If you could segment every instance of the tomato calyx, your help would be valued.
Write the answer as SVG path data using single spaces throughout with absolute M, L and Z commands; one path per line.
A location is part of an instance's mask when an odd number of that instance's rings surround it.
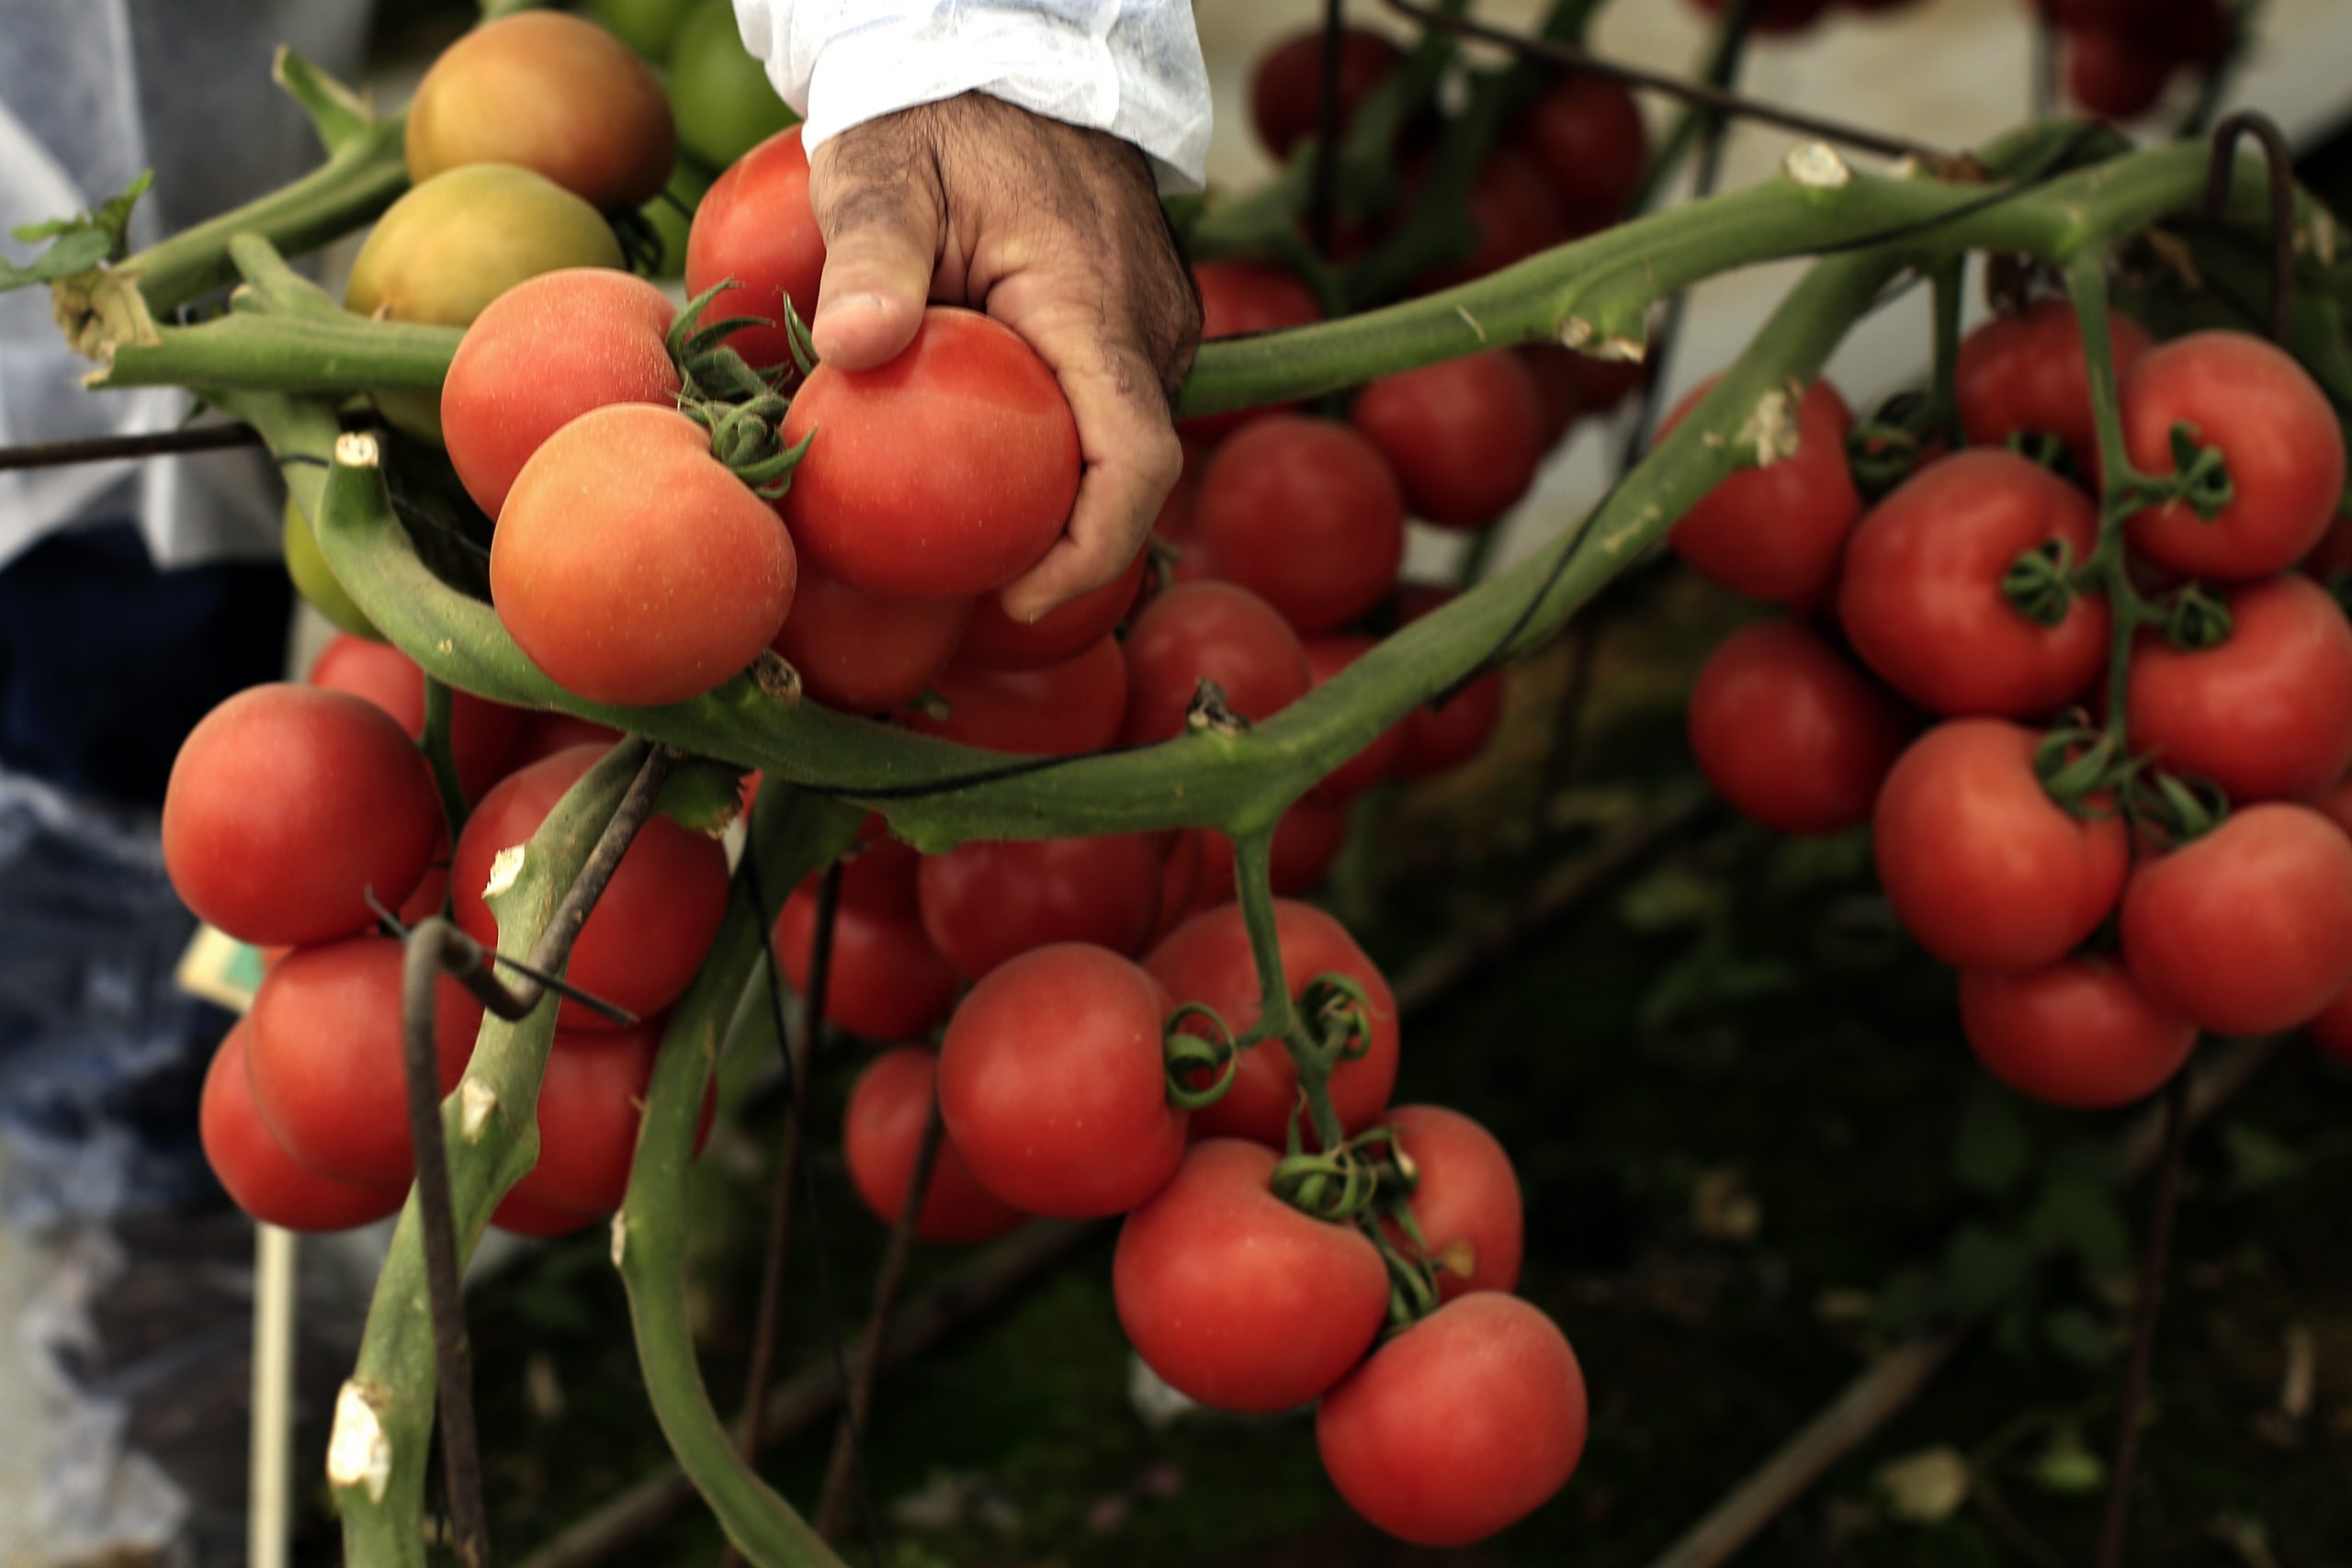
M 2091 728 L 2086 722 L 2071 722 L 2053 729 L 2035 747 L 2034 772 L 2048 796 L 2069 814 L 2080 820 L 2100 820 L 2115 815 L 2119 795 L 2146 765 L 2147 759 L 2131 759 L 2123 753 L 2121 738 L 2114 731 Z
M 2177 422 L 2169 432 L 2176 472 L 2154 479 L 2153 505 L 2177 500 L 2186 501 L 2202 520 L 2210 522 L 2234 500 L 2235 490 L 2222 449 L 2200 442 L 2197 429 L 2186 422 Z
M 1419 1170 L 1390 1126 L 1376 1123 L 1333 1151 L 1306 1152 L 1295 1120 L 1286 1152 L 1271 1177 L 1272 1189 L 1287 1202 L 1316 1218 L 1355 1225 L 1379 1251 L 1390 1282 L 1387 1334 L 1399 1332 L 1432 1314 L 1443 1301 L 1437 1282 L 1442 1250 L 1431 1246 L 1409 1206 L 1419 1181 Z
M 2064 623 L 2079 592 L 2078 580 L 2081 574 L 2070 541 L 2056 536 L 2018 554 L 2000 581 L 2003 595 L 2020 615 L 2036 625 L 2051 628 Z
M 2185 651 L 2201 651 L 2220 647 L 2229 639 L 2233 627 L 2233 620 L 2224 602 L 2199 584 L 2190 584 L 2157 602 L 2153 614 L 2170 647 Z
M 677 313 L 664 341 L 684 385 L 682 399 L 690 411 L 705 403 L 747 401 L 778 390 L 786 380 L 783 371 L 763 372 L 753 369 L 739 353 L 724 344 L 727 338 L 740 329 L 773 327 L 775 323 L 766 318 L 746 314 L 706 322 L 703 318 L 720 294 L 741 285 L 729 276 L 695 296 Z
M 2141 837 L 2154 847 L 2169 852 L 2218 829 L 2230 817 L 2227 795 L 2212 781 L 2195 775 L 2143 770 L 2133 775 L 2123 795 L 2123 809 Z
M 1865 419 L 1856 422 L 1846 436 L 1847 463 L 1856 486 L 1867 501 L 1874 502 L 1901 485 L 1926 462 L 1942 451 L 1938 440 L 1946 412 L 1934 398 L 1915 388 L 1890 395 Z

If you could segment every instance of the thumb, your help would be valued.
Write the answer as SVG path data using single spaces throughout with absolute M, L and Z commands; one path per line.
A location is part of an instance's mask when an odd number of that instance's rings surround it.
M 859 127 L 821 147 L 811 169 L 810 197 L 827 251 L 810 335 L 819 357 L 846 369 L 865 369 L 887 362 L 905 348 L 920 325 L 938 255 L 942 224 L 937 187 L 910 178 L 901 160 L 861 158 L 855 140 L 871 127 Z

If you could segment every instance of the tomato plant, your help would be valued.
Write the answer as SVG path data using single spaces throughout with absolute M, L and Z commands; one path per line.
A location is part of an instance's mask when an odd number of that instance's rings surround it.
M 1080 466 L 1076 425 L 1052 372 L 1022 338 L 994 320 L 970 310 L 932 306 L 908 348 L 879 368 L 852 372 L 820 364 L 795 397 L 778 434 L 787 447 L 815 434 L 780 507 L 801 549 L 844 581 L 873 592 L 911 598 L 968 597 L 1001 588 L 1035 563 L 1059 536 L 1076 495 Z
M 794 125 L 762 141 L 727 166 L 698 203 L 687 242 L 684 280 L 690 298 L 732 279 L 738 288 L 720 295 L 714 307 L 720 315 L 755 317 L 775 324 L 739 328 L 724 341 L 756 369 L 793 365 L 786 306 L 806 321 L 814 318 L 826 254 L 808 193 L 809 168 L 799 127 Z
M 1069 943 L 1038 947 L 993 968 L 956 1008 L 938 1057 L 938 1093 L 948 1133 L 966 1165 L 988 1190 L 1023 1212 L 1076 1218 L 1125 1213 L 1164 1188 L 1185 1153 L 1187 1115 L 1167 1099 L 1160 1022 L 1170 1004 L 1159 984 L 1139 966 L 1104 947 Z
M 708 949 L 723 916 L 728 881 L 725 852 L 716 840 L 658 816 L 639 831 L 573 944 L 565 977 L 587 993 L 644 1019 L 661 1011 L 682 995 Z M 498 921 L 484 895 L 500 877 L 497 862 L 503 852 L 526 843 L 561 797 L 603 755 L 597 747 L 577 747 L 517 770 L 478 802 L 457 842 L 451 876 L 457 923 L 484 946 L 498 945 Z M 594 1012 L 567 1000 L 558 1014 L 563 1026 L 578 1030 L 617 1027 Z
M 1639 187 L 1648 155 L 1648 141 L 1639 107 L 1625 85 L 1601 75 L 1571 72 L 1557 78 L 1521 114 L 1515 128 L 1517 141 L 1537 160 L 1578 231 L 1605 226 L 1623 214 Z
M 707 166 L 723 168 L 795 123 L 795 116 L 773 87 L 761 62 L 744 49 L 731 0 L 699 0 L 673 35 L 669 57 L 669 85 L 678 140 Z
M 1691 693 L 1688 718 L 1690 750 L 1712 785 L 1744 814 L 1778 831 L 1799 834 L 1838 832 L 1868 820 L 1883 780 L 1907 739 L 1908 724 L 1897 705 L 1806 628 L 1789 622 L 1763 622 L 1737 631 L 1709 658 Z
M 1449 528 L 1473 530 L 1487 526 L 1524 498 L 1532 484 L 1546 443 L 1543 398 L 1524 361 L 1507 351 L 1495 350 L 1383 378 L 1367 386 L 1354 400 L 1350 419 L 1386 460 L 1414 516 Z M 1290 547 L 1303 555 L 1317 554 L 1301 539 Z
M 1323 309 L 1311 289 L 1290 272 L 1269 264 L 1247 262 L 1197 263 L 1192 271 L 1203 311 L 1202 341 L 1251 334 L 1307 324 L 1323 319 Z M 1239 412 L 1183 421 L 1182 428 L 1188 435 L 1210 442 L 1224 439 L 1266 411 Z
M 1106 749 L 1118 741 L 1129 708 L 1130 675 L 1128 660 L 1118 640 L 1106 636 L 1072 659 L 1035 670 L 1004 670 L 952 663 L 933 685 L 944 713 L 914 707 L 899 716 L 909 728 L 988 750 L 1043 755 L 1076 755 Z
M 1160 899 L 1160 861 L 1158 848 L 1143 834 L 1055 840 L 975 842 L 922 860 L 917 881 L 922 925 L 936 950 L 967 979 L 976 981 L 1021 953 L 1055 944 L 1082 943 L 1128 956 L 1139 954 L 1151 935 Z
M 1930 953 L 1958 966 L 2016 970 L 2053 963 L 2086 940 L 2115 907 L 2128 867 L 2128 831 L 2116 815 L 2075 816 L 2048 795 L 2035 771 L 2037 736 L 2015 724 L 1973 718 L 1939 725 L 1912 744 L 1895 761 L 1882 788 L 1872 826 L 1878 875 L 1899 919 Z
M 1467 1116 L 1441 1105 L 1392 1106 L 1381 1118 L 1415 1173 L 1409 1210 L 1435 1270 L 1440 1296 L 1446 1301 L 1471 1291 L 1510 1291 L 1517 1283 L 1524 1247 L 1521 1191 L 1507 1153 L 1492 1134 Z M 1388 1221 L 1391 1242 L 1410 1248 L 1410 1237 Z
M 915 699 L 933 687 L 958 653 L 976 604 L 971 599 L 903 599 L 860 590 L 811 561 L 799 562 L 791 605 L 771 646 L 797 671 L 808 697 L 852 712 L 888 713 Z
M 881 902 L 854 903 L 845 899 L 836 915 L 825 992 L 825 1020 L 867 1040 L 888 1042 L 921 1036 L 948 1014 L 961 981 L 956 970 L 932 944 L 915 910 L 893 908 Z M 776 956 L 794 989 L 806 996 L 812 981 L 818 890 L 806 884 L 788 897 L 779 912 L 772 933 Z
M 1704 577 L 1747 597 L 1785 602 L 1809 599 L 1829 586 L 1863 505 L 1847 467 L 1844 443 L 1852 418 L 1837 389 L 1824 379 L 1807 386 L 1794 412 L 1793 449 L 1723 480 L 1685 513 L 1668 536 L 1679 557 Z M 1714 383 L 1710 380 L 1693 390 L 1662 422 L 1662 434 L 1675 429 Z
M 2004 586 L 2020 558 L 2047 549 L 2074 563 L 2088 558 L 2095 544 L 2095 510 L 2077 490 L 2018 456 L 2000 449 L 1978 447 L 1933 461 L 1873 508 L 1854 531 L 1837 598 L 1839 619 L 1858 655 L 1880 678 L 1919 705 L 1947 716 L 2031 716 L 2054 711 L 2085 692 L 2104 666 L 2109 625 L 2107 604 L 2097 595 L 2070 596 L 2040 620 L 2011 601 Z
M 627 402 L 595 409 L 568 423 L 537 449 L 517 477 L 502 512 L 491 555 L 491 588 L 501 620 L 533 662 L 567 688 L 594 702 L 644 706 L 695 697 L 739 672 L 776 637 L 793 603 L 798 575 L 795 543 L 769 507 L 711 455 L 707 433 L 675 411 Z M 658 506 L 666 515 L 665 527 L 649 530 L 643 519 Z
M 642 403 L 673 408 L 680 392 L 680 378 L 664 343 L 674 313 L 666 296 L 653 284 L 605 267 L 566 268 L 525 279 L 492 300 L 471 322 L 450 366 L 440 394 L 443 434 L 453 468 L 475 503 L 494 521 L 528 458 L 572 419 L 608 403 Z
M 1561 1489 L 1581 1458 L 1587 1432 L 1587 1395 L 1580 1366 L 1560 1329 L 1536 1307 L 1508 1294 L 1476 1292 L 1452 1302 L 1374 1351 L 1363 1366 L 1326 1394 L 1316 1414 L 1317 1444 L 1328 1474 L 1352 1507 L 1389 1534 L 1423 1546 L 1462 1546 L 1485 1539 L 1532 1511 Z
M 1261 145 L 1277 159 L 1286 158 L 1300 141 L 1317 135 L 1319 128 L 1323 41 L 1321 28 L 1307 28 L 1285 36 L 1258 58 L 1250 83 L 1251 122 Z M 1351 26 L 1340 33 L 1338 91 L 1338 122 L 1343 132 L 1363 99 L 1401 63 L 1402 52 L 1388 37 Z
M 1107 637 L 1126 616 L 1141 593 L 1149 564 L 1148 551 L 1139 551 L 1119 576 L 1108 583 L 1063 603 L 1032 622 L 1020 622 L 1008 615 L 997 595 L 984 594 L 974 602 L 970 621 L 956 651 L 956 660 L 967 666 L 1011 670 L 1040 669 L 1072 659 Z M 1190 485 L 1181 480 L 1162 507 L 1163 519 L 1170 507 L 1190 507 Z
M 2033 1099 L 2069 1109 L 2096 1110 L 2130 1103 L 2154 1092 L 2183 1067 L 2196 1043 L 2196 1026 L 2152 1000 L 2122 968 L 2100 959 L 2066 959 L 2038 969 L 2019 971 L 1971 970 L 1960 977 L 1959 1002 L 1963 1031 L 1974 1055 L 1998 1081 Z
M 653 73 L 610 32 L 590 22 L 557 11 L 525 11 L 490 21 L 458 39 L 434 61 L 410 105 L 404 133 L 410 179 L 420 185 L 447 170 L 468 165 L 505 164 L 529 168 L 606 213 L 633 208 L 659 191 L 675 159 L 676 135 L 668 99 Z
M 1340 1123 L 1351 1133 L 1371 1124 L 1386 1106 L 1398 1067 L 1398 1013 L 1386 981 L 1342 925 L 1318 908 L 1283 898 L 1274 905 L 1284 979 L 1295 1000 L 1318 974 L 1339 974 L 1362 985 L 1370 998 L 1364 1054 L 1340 1064 L 1329 1089 Z M 1245 919 L 1238 904 L 1225 904 L 1192 917 L 1148 953 L 1145 965 L 1177 1004 L 1198 1004 L 1212 1009 L 1237 1040 L 1260 1021 L 1261 993 Z M 1297 1070 L 1284 1043 L 1270 1039 L 1242 1051 L 1230 1087 L 1222 1098 L 1194 1114 L 1192 1124 L 1197 1137 L 1244 1137 L 1270 1146 L 1282 1146 L 1297 1104 Z M 1207 1033 L 1207 1026 L 1195 1018 L 1184 1025 L 1192 1032 Z
M 215 1053 L 203 1080 L 198 1114 L 200 1138 L 206 1158 L 217 1179 L 241 1209 L 260 1222 L 300 1232 L 331 1232 L 369 1224 L 397 1211 L 407 1195 L 407 1182 L 373 1186 L 337 1180 L 311 1171 L 285 1150 L 260 1116 L 249 1080 L 246 1055 L 254 1026 L 243 1020 L 231 1029 Z
M 1129 683 L 1121 739 L 1129 745 L 1170 739 L 1182 733 L 1202 682 L 1215 682 L 1229 712 L 1252 719 L 1266 719 L 1310 689 L 1313 677 L 1303 644 L 1277 609 L 1244 588 L 1222 582 L 1183 583 L 1158 596 L 1137 615 L 1125 647 Z
M 842 1146 L 854 1186 L 870 1211 L 886 1224 L 896 1222 L 905 1203 L 926 1127 L 933 1114 L 937 1057 L 925 1047 L 905 1046 L 878 1055 L 860 1075 L 852 1090 L 843 1125 Z M 926 1242 L 959 1244 L 986 1240 L 1018 1226 L 1025 1215 L 981 1186 L 952 1140 L 943 1134 L 918 1213 L 914 1233 Z
M 1166 1185 L 1124 1221 L 1114 1257 L 1114 1290 L 1120 1324 L 1139 1355 L 1167 1383 L 1205 1404 L 1238 1413 L 1272 1413 L 1314 1399 L 1333 1386 L 1369 1349 L 1386 1313 L 1387 1283 L 1379 1253 L 1361 1231 L 1310 1217 L 1276 1196 L 1268 1186 L 1277 1162 L 1274 1151 L 1256 1144 L 1216 1136 L 1191 1148 Z
M 287 684 L 253 687 L 220 705 L 192 730 L 173 764 L 160 828 L 164 864 L 175 892 L 199 917 L 238 939 L 259 945 L 290 945 L 347 935 L 372 923 L 371 896 L 390 907 L 406 898 L 424 876 L 442 817 L 426 765 L 397 722 L 373 703 L 345 693 Z
M 1292 414 L 1272 414 L 1226 438 L 1201 476 L 1195 504 L 1199 535 L 1221 578 L 1261 596 L 1304 635 L 1335 630 L 1378 604 L 1393 585 L 1405 550 L 1406 517 L 1396 478 L 1375 446 L 1347 426 Z
M 2045 434 L 2059 440 L 2082 474 L 2098 474 L 2092 402 L 2079 322 L 2071 303 L 2052 299 L 2038 301 L 2017 314 L 1997 316 L 1969 333 L 1959 345 L 1953 389 L 1962 423 L 1971 444 L 1997 446 L 2015 437 Z M 2109 317 L 2111 362 L 2117 377 L 2128 374 L 2153 342 L 2144 328 L 2120 311 Z
M 398 649 L 345 634 L 330 639 L 311 666 L 309 680 L 311 686 L 344 692 L 366 700 L 392 717 L 414 742 L 423 740 L 426 723 L 424 671 Z M 469 797 L 478 796 L 503 776 L 514 756 L 525 716 L 517 710 L 451 690 L 450 750 L 459 781 Z

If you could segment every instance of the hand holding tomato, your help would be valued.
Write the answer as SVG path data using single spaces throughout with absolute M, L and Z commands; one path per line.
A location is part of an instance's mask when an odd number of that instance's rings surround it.
M 1180 473 L 1182 457 L 1168 409 L 1200 333 L 1200 309 L 1161 215 L 1148 166 L 1136 150 L 1104 134 L 1057 122 L 975 93 L 871 119 L 822 144 L 812 158 L 809 194 L 827 250 L 812 334 L 820 357 L 846 371 L 886 364 L 912 341 L 928 300 L 971 303 L 1020 333 L 1056 375 L 1075 419 L 1085 469 L 1064 537 L 1004 592 L 1008 613 L 1027 619 L 1118 577 L 1141 546 L 1157 509 Z

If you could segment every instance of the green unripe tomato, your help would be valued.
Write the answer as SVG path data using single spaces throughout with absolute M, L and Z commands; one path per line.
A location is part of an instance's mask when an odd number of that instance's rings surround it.
M 311 524 L 290 495 L 285 503 L 282 526 L 282 545 L 286 569 L 300 595 L 341 630 L 379 642 L 386 640 L 381 633 L 334 577 L 317 543 Z
M 686 149 L 710 166 L 723 169 L 763 141 L 797 122 L 797 117 L 784 104 L 766 76 L 763 65 L 744 50 L 730 0 L 700 0 L 676 35 L 670 62 L 670 92 L 680 141 Z
M 594 0 L 589 8 L 596 21 L 641 56 L 657 63 L 667 60 L 694 0 Z
M 467 327 L 492 300 L 525 278 L 570 266 L 623 267 L 623 253 L 606 220 L 588 203 L 535 173 L 512 165 L 483 164 L 450 169 L 414 186 L 381 216 L 355 262 L 346 289 L 345 306 L 356 313 L 435 325 Z M 437 395 L 421 390 L 379 393 L 378 405 L 397 429 L 438 443 Z
M 690 163 L 683 159 L 673 169 L 664 187 L 671 201 L 659 195 L 639 209 L 662 242 L 662 256 L 654 276 L 663 279 L 680 278 L 684 276 L 685 253 L 692 215 L 713 181 Z

